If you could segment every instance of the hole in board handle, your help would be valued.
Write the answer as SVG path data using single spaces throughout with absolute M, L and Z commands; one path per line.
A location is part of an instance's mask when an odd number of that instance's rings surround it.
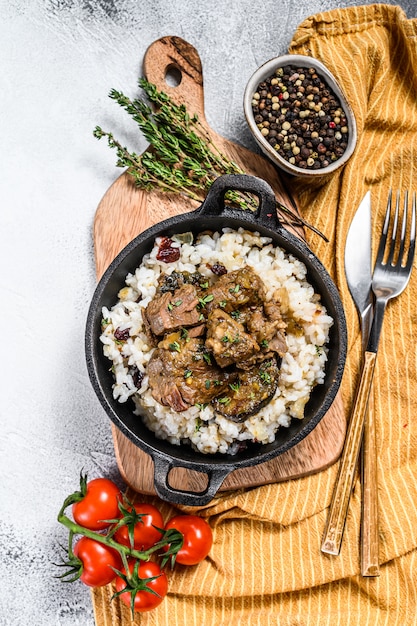
M 179 86 L 182 80 L 182 73 L 180 69 L 174 64 L 172 64 L 167 67 L 165 74 L 165 81 L 169 87 L 175 88 Z

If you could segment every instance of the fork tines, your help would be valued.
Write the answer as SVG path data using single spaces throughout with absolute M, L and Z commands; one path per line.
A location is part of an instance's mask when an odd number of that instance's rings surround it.
M 391 217 L 392 197 L 392 189 L 389 194 L 382 235 L 377 256 L 377 262 L 385 265 L 389 264 L 393 267 L 398 266 L 399 269 L 403 268 L 409 270 L 413 262 L 414 254 L 416 231 L 416 192 L 412 192 L 411 222 L 408 215 L 409 193 L 405 190 L 402 215 L 401 231 L 398 227 L 400 216 L 400 191 L 396 192 L 395 211 L 393 217 Z M 388 247 L 386 244 L 388 236 L 390 240 Z M 403 255 L 405 250 L 407 250 L 407 254 Z

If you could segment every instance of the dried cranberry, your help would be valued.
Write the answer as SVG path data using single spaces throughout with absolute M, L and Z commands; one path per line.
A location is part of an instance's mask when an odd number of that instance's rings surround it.
M 180 252 L 179 248 L 173 246 L 173 241 L 168 237 L 163 237 L 159 245 L 158 251 L 156 256 L 157 260 L 167 263 L 170 263 L 176 261 L 180 258 Z
M 211 264 L 210 268 L 213 273 L 218 276 L 221 276 L 227 273 L 227 270 L 225 266 L 219 263 L 216 263 L 212 265 Z
M 134 366 L 129 369 L 129 373 L 131 374 L 133 381 L 134 384 L 137 389 L 139 389 L 142 383 L 144 376 L 144 374 L 139 370 L 137 366 Z
M 116 340 L 121 341 L 127 341 L 130 335 L 129 328 L 122 330 L 119 328 L 117 328 L 114 333 L 114 336 Z

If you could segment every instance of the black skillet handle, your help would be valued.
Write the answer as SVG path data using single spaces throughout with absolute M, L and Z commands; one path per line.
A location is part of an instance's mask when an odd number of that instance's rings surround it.
M 162 499 L 171 503 L 192 506 L 203 506 L 209 503 L 213 499 L 224 480 L 233 468 L 220 468 L 213 467 L 209 470 L 205 472 L 208 477 L 208 485 L 204 491 L 198 492 L 185 491 L 173 488 L 169 483 L 169 471 L 175 467 L 181 467 L 181 465 L 177 465 L 169 459 L 163 456 L 158 454 L 153 455 L 154 467 L 154 484 L 157 495 Z
M 209 190 L 205 200 L 201 206 L 197 211 L 200 215 L 222 215 L 223 213 L 227 216 L 243 212 L 244 218 L 259 224 L 259 223 L 275 231 L 281 228 L 277 213 L 277 203 L 273 190 L 267 182 L 260 178 L 253 176 L 242 174 L 231 174 L 218 177 L 213 183 Z M 245 192 L 256 195 L 259 201 L 259 205 L 257 211 L 253 212 L 249 210 L 231 209 L 225 207 L 224 197 L 226 193 L 231 190 Z

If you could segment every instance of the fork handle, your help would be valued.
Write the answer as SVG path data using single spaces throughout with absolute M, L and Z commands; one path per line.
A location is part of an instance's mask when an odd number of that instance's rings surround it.
M 376 436 L 374 405 L 372 393 L 370 394 L 365 418 L 362 445 L 362 515 L 361 538 L 361 575 L 367 577 L 380 576 L 379 561 L 378 504 L 378 482 Z
M 322 541 L 321 551 L 328 554 L 335 555 L 339 554 L 355 475 L 361 444 L 365 418 L 374 373 L 376 358 L 376 352 L 370 351 L 365 351 L 363 359 L 363 366 L 358 391 L 348 426 L 345 443 L 342 453 L 339 470 L 330 506 L 327 522 Z

